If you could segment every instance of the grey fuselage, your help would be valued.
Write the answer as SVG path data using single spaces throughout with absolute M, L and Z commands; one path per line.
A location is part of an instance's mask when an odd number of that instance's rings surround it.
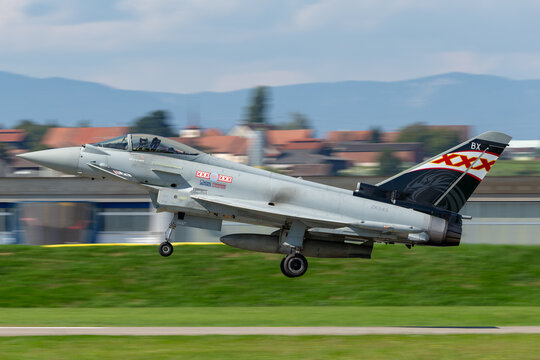
M 320 184 L 267 171 L 232 162 L 203 153 L 196 155 L 180 155 L 121 150 L 84 145 L 81 149 L 77 174 L 82 176 L 132 182 L 144 186 L 149 190 L 153 203 L 159 211 L 181 212 L 198 216 L 277 227 L 281 227 L 288 222 L 287 216 L 260 213 L 218 204 L 209 204 L 190 198 L 193 193 L 225 198 L 231 201 L 246 201 L 267 206 L 270 212 L 281 208 L 301 212 L 305 215 L 313 214 L 320 218 L 325 217 L 346 224 L 358 224 L 362 223 L 387 224 L 391 227 L 400 226 L 414 228 L 416 232 L 432 233 L 434 221 L 441 220 L 424 213 L 383 202 L 353 196 L 352 191 Z M 365 237 L 377 237 L 383 227 L 378 227 L 375 232 L 364 232 Z M 110 174 L 99 169 L 112 169 L 117 171 Z M 404 242 L 409 242 L 405 233 L 401 238 Z M 327 226 L 338 228 L 336 224 Z

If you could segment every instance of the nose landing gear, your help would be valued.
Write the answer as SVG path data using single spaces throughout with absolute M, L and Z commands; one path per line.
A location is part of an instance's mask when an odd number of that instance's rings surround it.
M 162 256 L 166 257 L 170 256 L 173 252 L 173 247 L 171 243 L 167 241 L 163 241 L 159 246 L 159 252 Z
M 173 234 L 176 227 L 176 224 L 172 221 L 169 226 L 169 227 L 166 232 L 165 241 L 160 244 L 159 247 L 159 251 L 160 255 L 166 257 L 170 256 L 173 252 L 173 246 L 170 242 L 170 238 L 171 239 Z

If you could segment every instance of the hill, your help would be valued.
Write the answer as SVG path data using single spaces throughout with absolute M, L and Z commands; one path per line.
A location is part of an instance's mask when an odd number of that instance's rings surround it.
M 272 87 L 272 99 L 271 120 L 276 123 L 287 121 L 290 112 L 299 112 L 307 115 L 321 136 L 328 130 L 366 129 L 373 125 L 380 125 L 386 130 L 393 130 L 413 122 L 421 121 L 433 124 L 468 124 L 474 126 L 478 132 L 494 129 L 512 134 L 515 138 L 536 139 L 540 137 L 540 80 L 513 80 L 494 76 L 452 73 L 410 80 L 392 82 L 352 81 L 329 83 L 317 83 Z M 201 125 L 205 127 L 217 127 L 228 130 L 242 118 L 249 95 L 249 89 L 222 93 L 208 92 L 193 94 L 183 94 L 122 90 L 88 82 L 57 78 L 39 79 L 0 71 L 0 122 L 7 128 L 22 119 L 31 119 L 41 122 L 55 120 L 62 125 L 74 126 L 81 120 L 91 121 L 92 126 L 127 125 L 135 118 L 155 109 L 166 109 L 173 114 L 175 127 L 181 128 L 187 125 L 187 113 L 199 112 Z

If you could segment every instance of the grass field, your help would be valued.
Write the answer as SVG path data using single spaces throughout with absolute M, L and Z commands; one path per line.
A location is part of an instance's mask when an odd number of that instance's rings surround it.
M 154 246 L 128 247 L 84 247 L 50 248 L 26 246 L 0 246 L 0 326 L 327 326 L 473 326 L 540 325 L 540 246 L 505 246 L 467 245 L 456 248 L 416 248 L 409 250 L 402 246 L 376 246 L 373 260 L 339 259 L 310 259 L 309 273 L 298 279 L 285 278 L 279 271 L 280 256 L 247 252 L 221 246 L 178 246 L 171 258 L 161 258 Z M 305 336 L 298 337 L 260 336 L 112 337 L 98 336 L 0 338 L 0 359 L 175 359 L 267 359 L 284 358 L 307 359 L 538 359 L 540 339 L 539 335 L 432 335 L 428 336 Z
M 388 307 L 372 306 L 368 307 L 332 306 L 309 307 L 303 306 L 275 306 L 273 307 L 180 307 L 156 308 L 0 308 L 0 326 L 436 326 L 440 327 L 459 326 L 481 326 L 540 325 L 540 307 L 519 307 L 515 306 L 501 307 L 428 307 L 409 306 L 403 307 Z
M 289 337 L 273 336 L 222 336 L 168 337 L 105 337 L 87 336 L 63 337 L 0 338 L 0 358 L 4 360 L 17 359 L 138 359 L 276 359 L 284 358 L 305 359 L 413 359 L 417 360 L 428 359 L 450 360 L 455 359 L 538 359 L 540 352 L 540 335 L 452 335 L 448 336 L 359 336 L 324 337 L 316 336 Z
M 301 278 L 291 279 L 284 277 L 279 270 L 280 255 L 254 253 L 217 245 L 213 246 L 179 246 L 170 258 L 160 257 L 155 246 L 132 246 L 48 248 L 33 246 L 0 246 L 0 307 L 175 307 L 198 306 L 231 307 L 274 306 L 533 306 L 540 306 L 540 246 L 511 246 L 465 245 L 454 248 L 439 248 L 417 247 L 410 250 L 398 245 L 375 246 L 372 260 L 350 259 L 310 259 L 309 271 Z

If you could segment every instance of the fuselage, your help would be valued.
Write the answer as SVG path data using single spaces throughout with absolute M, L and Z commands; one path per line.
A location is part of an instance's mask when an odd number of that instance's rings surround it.
M 96 154 L 87 147 L 82 149 L 78 167 L 78 175 L 95 178 L 106 178 L 123 181 L 133 181 L 142 185 L 167 188 L 182 192 L 206 194 L 219 197 L 257 202 L 278 208 L 292 206 L 333 219 L 339 218 L 344 223 L 353 223 L 363 221 L 393 224 L 405 224 L 416 229 L 429 230 L 432 217 L 426 214 L 387 203 L 352 196 L 352 191 L 316 183 L 224 160 L 208 154 L 190 155 L 156 154 L 156 153 L 100 148 L 105 154 Z M 224 211 L 218 215 L 228 220 L 262 225 L 279 227 L 283 225 L 283 217 L 262 216 L 244 211 L 228 214 Z M 110 168 L 128 175 L 125 180 L 117 176 L 109 176 L 88 165 L 93 164 L 106 168 Z M 204 208 L 195 207 L 191 209 L 181 209 L 185 212 L 200 215 L 214 212 Z

